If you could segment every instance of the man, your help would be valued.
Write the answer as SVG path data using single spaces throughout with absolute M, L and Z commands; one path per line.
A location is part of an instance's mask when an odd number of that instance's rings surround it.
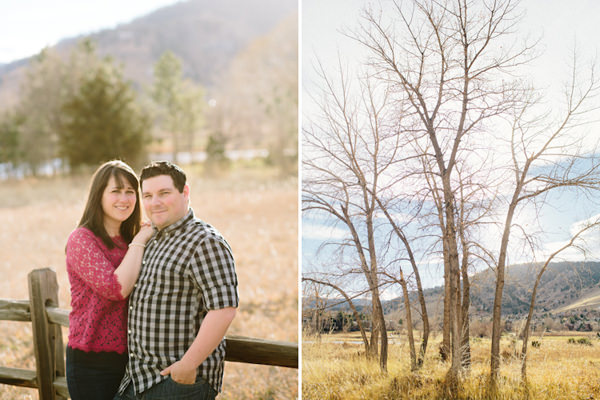
M 223 237 L 211 226 L 196 218 L 189 204 L 189 189 L 184 172 L 174 164 L 162 161 L 153 163 L 142 170 L 140 181 L 144 208 L 156 231 L 145 247 L 141 273 L 129 299 L 128 333 L 129 361 L 116 399 L 214 399 L 221 389 L 225 351 L 224 335 L 235 314 L 238 305 L 237 280 L 231 249 Z

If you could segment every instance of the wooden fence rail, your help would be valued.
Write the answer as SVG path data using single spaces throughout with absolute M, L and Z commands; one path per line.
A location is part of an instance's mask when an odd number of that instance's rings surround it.
M 0 366 L 0 384 L 5 384 L 38 389 L 40 400 L 69 398 L 65 375 L 65 355 L 61 330 L 61 326 L 69 327 L 68 315 L 69 311 L 58 307 L 58 287 L 56 273 L 52 270 L 47 268 L 32 270 L 28 276 L 29 300 L 0 299 L 0 320 L 31 322 L 32 326 L 36 371 L 31 370 Z M 282 342 L 227 335 L 226 361 L 276 366 L 294 368 L 298 368 L 298 343 Z

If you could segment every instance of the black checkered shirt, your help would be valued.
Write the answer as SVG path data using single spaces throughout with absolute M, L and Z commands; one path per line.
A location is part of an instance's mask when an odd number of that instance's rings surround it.
M 237 283 L 234 261 L 230 247 L 220 233 L 208 224 L 195 218 L 191 208 L 185 217 L 155 234 L 146 245 L 140 275 L 129 299 L 128 336 L 129 360 L 124 377 L 119 388 L 119 393 L 123 393 L 129 383 L 133 382 L 135 393 L 140 393 L 167 378 L 160 375 L 160 371 L 182 358 L 196 337 L 203 319 L 208 311 L 238 306 Z M 217 347 L 198 368 L 198 375 L 205 380 L 217 391 L 221 391 L 225 351 L 225 339 Z

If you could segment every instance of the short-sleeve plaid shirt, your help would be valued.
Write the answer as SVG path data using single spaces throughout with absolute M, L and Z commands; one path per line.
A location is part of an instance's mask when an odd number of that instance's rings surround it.
M 213 310 L 238 306 L 237 283 L 234 260 L 228 243 L 212 226 L 196 218 L 191 208 L 185 217 L 155 234 L 146 245 L 140 275 L 129 299 L 128 337 L 129 361 L 118 393 L 122 393 L 131 381 L 134 386 L 135 393 L 140 393 L 167 378 L 159 374 L 161 370 L 181 359 L 192 343 L 207 312 Z M 224 338 L 214 351 L 198 368 L 198 375 L 205 380 L 217 391 L 221 391 L 225 351 Z

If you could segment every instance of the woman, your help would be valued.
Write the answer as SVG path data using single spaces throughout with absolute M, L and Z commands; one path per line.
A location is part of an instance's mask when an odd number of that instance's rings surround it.
M 84 212 L 78 226 L 69 236 L 66 248 L 66 263 L 71 289 L 71 302 L 72 310 L 69 316 L 70 326 L 67 350 L 67 381 L 71 399 L 112 399 L 122 378 L 127 360 L 127 297 L 131 291 L 140 271 L 145 244 L 153 234 L 153 230 L 148 224 L 140 225 L 141 217 L 137 177 L 131 167 L 120 161 L 110 161 L 100 166 L 93 176 Z

